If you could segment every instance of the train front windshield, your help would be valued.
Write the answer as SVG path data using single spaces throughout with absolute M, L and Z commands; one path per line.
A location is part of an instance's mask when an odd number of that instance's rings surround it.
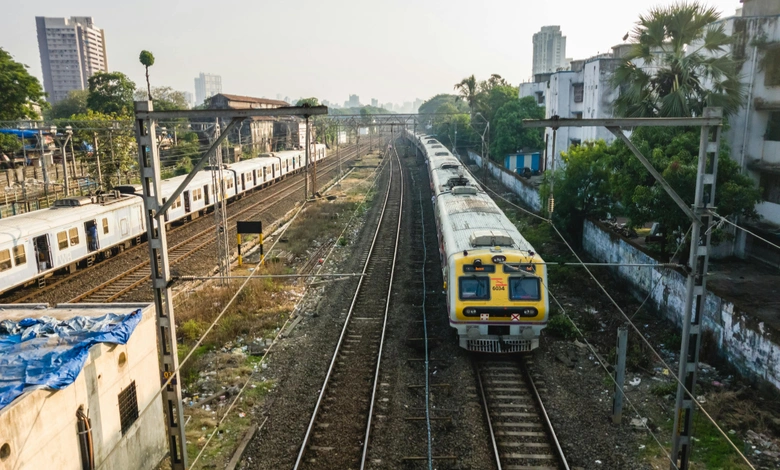
M 511 277 L 509 280 L 510 300 L 528 300 L 537 301 L 541 299 L 540 294 L 540 284 L 539 279 L 535 278 L 519 277 Z
M 489 300 L 490 296 L 489 289 L 489 278 L 483 277 L 462 277 L 459 282 L 460 294 L 460 298 L 463 300 Z

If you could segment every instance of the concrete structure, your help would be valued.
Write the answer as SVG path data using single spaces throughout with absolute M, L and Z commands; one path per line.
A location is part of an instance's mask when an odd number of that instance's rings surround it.
M 543 26 L 540 31 L 533 35 L 533 74 L 550 73 L 566 68 L 566 37 L 561 34 L 560 26 Z
M 611 81 L 615 69 L 620 62 L 620 58 L 625 50 L 624 45 L 614 46 L 612 53 L 601 54 L 587 59 L 571 61 L 569 70 L 564 70 L 553 73 L 544 73 L 536 74 L 533 82 L 521 83 L 518 89 L 519 97 L 533 97 L 540 106 L 545 106 L 545 117 L 559 116 L 563 118 L 599 118 L 612 117 L 612 104 L 618 94 L 618 90 L 612 86 Z M 556 168 L 561 164 L 560 155 L 572 145 L 577 145 L 583 142 L 603 139 L 609 143 L 615 138 L 606 128 L 592 127 L 588 128 L 559 128 L 554 137 L 551 129 L 545 129 L 547 146 L 543 168 L 548 169 Z
M 267 117 L 254 117 L 246 119 L 240 127 L 235 129 L 229 138 L 234 142 L 239 142 L 239 134 L 241 146 L 250 146 L 253 153 L 260 153 L 269 152 L 277 149 L 274 145 L 274 119 Z M 275 100 L 219 93 L 211 97 L 209 104 L 209 109 L 253 109 L 276 108 L 290 106 L 288 102 Z
M 98 344 L 89 349 L 89 357 L 74 383 L 59 391 L 39 389 L 25 393 L 0 411 L 0 449 L 6 449 L 0 456 L 0 470 L 44 469 L 81 470 L 83 466 L 75 411 L 82 405 L 91 422 L 95 469 L 154 469 L 168 452 L 162 402 L 156 394 L 160 386 L 154 306 L 143 304 L 61 304 L 53 308 L 37 304 L 2 305 L 1 320 L 16 320 L 48 316 L 64 320 L 77 316 L 99 317 L 109 313 L 128 313 L 141 308 L 144 316 L 125 345 Z M 146 413 L 138 414 L 151 404 Z M 134 390 L 134 397 L 126 392 Z M 124 424 L 119 412 L 124 413 Z
M 104 31 L 94 24 L 93 17 L 54 18 L 36 17 L 37 35 L 42 67 L 44 87 L 50 103 L 55 103 L 67 97 L 69 91 L 87 89 L 88 79 L 97 72 L 108 72 L 108 67 Z
M 766 238 L 779 242 L 780 238 L 776 233 L 780 231 L 780 3 L 775 0 L 744 0 L 740 15 L 727 18 L 720 21 L 726 33 L 735 39 L 730 51 L 741 64 L 740 76 L 746 96 L 745 106 L 729 118 L 730 127 L 724 132 L 731 148 L 731 158 L 739 164 L 743 171 L 750 175 L 763 191 L 763 201 L 755 207 L 763 219 L 752 227 Z M 735 255 L 751 257 L 780 266 L 780 254 L 762 241 L 741 233 L 735 245 Z
M 189 108 L 193 108 L 195 105 L 195 99 L 193 93 L 192 93 L 188 91 L 183 91 L 184 98 Z
M 221 76 L 212 74 L 206 74 L 201 72 L 194 80 L 195 84 L 195 95 L 196 105 L 204 104 L 205 100 L 213 96 L 222 92 L 222 85 Z

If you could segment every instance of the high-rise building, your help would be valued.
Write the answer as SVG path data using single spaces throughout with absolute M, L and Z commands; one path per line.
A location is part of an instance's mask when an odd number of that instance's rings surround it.
M 372 98 L 371 101 L 371 106 L 374 107 L 378 107 L 379 105 L 378 100 L 374 98 Z
M 198 77 L 195 78 L 195 92 L 196 104 L 200 105 L 207 99 L 222 92 L 222 88 L 221 75 L 206 74 L 201 72 Z
M 360 107 L 359 95 L 349 95 L 349 100 L 345 103 L 345 107 Z
M 533 74 L 554 73 L 560 68 L 566 68 L 566 37 L 561 34 L 560 26 L 543 26 L 539 32 L 533 35 Z
M 50 103 L 55 103 L 67 97 L 68 92 L 72 90 L 83 90 L 87 88 L 89 78 L 96 73 L 108 71 L 104 31 L 95 25 L 92 17 L 51 18 L 43 17 L 36 17 L 37 34 L 45 89 Z
M 184 91 L 183 94 L 188 107 L 193 108 L 195 104 L 194 101 L 194 94 L 188 91 Z

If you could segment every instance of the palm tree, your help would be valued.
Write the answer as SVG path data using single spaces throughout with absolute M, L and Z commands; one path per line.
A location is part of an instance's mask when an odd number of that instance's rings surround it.
M 149 77 L 149 67 L 153 65 L 155 60 L 153 55 L 150 51 L 143 50 L 140 54 L 139 59 L 141 63 L 145 66 L 146 71 L 146 75 L 148 98 L 150 100 L 152 100 Z
M 478 88 L 478 84 L 474 75 L 471 75 L 454 86 L 454 89 L 459 91 L 459 94 L 468 104 L 472 115 L 473 114 L 477 103 L 479 93 Z
M 612 84 L 621 91 L 613 106 L 617 115 L 631 117 L 677 117 L 701 115 L 705 106 L 722 106 L 726 114 L 735 112 L 742 105 L 743 97 L 737 70 L 737 63 L 727 51 L 731 40 L 726 34 L 722 23 L 714 24 L 721 16 L 716 10 L 699 4 L 683 2 L 669 6 L 652 8 L 647 15 L 641 15 L 631 35 L 633 46 L 613 75 Z

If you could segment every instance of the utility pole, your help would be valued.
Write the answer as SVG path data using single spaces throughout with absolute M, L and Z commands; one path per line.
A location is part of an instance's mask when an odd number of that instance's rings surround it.
M 38 133 L 40 152 L 40 157 L 39 161 L 42 169 L 42 174 L 44 182 L 44 193 L 48 198 L 48 192 L 50 183 L 49 179 L 48 168 L 48 163 L 45 152 L 43 133 L 43 129 L 38 129 Z
M 712 217 L 708 211 L 715 208 L 715 196 L 720 138 L 722 125 L 709 126 L 703 125 L 700 132 L 699 154 L 695 198 L 693 213 L 691 242 L 686 289 L 685 315 L 683 326 L 674 419 L 671 469 L 689 470 L 693 427 L 694 397 L 701 339 L 701 320 L 704 313 L 706 298 L 706 280 L 710 250 Z M 705 108 L 703 117 L 722 118 L 722 108 Z
M 64 142 L 60 142 L 60 148 L 62 156 L 63 175 L 64 185 L 64 196 L 70 196 L 69 179 L 67 157 L 67 147 L 72 138 L 72 130 L 71 126 L 66 126 L 66 139 Z
M 101 166 L 99 153 L 98 146 L 97 132 L 93 132 L 93 152 L 95 156 L 96 160 L 98 179 L 98 189 L 102 187 L 103 183 Z M 154 142 L 155 148 L 157 150 L 157 142 Z
M 692 222 L 685 309 L 684 315 L 673 431 L 670 469 L 675 470 L 689 470 L 693 427 L 693 413 L 696 406 L 694 399 L 701 338 L 701 320 L 705 309 L 706 283 L 711 235 L 712 216 L 709 211 L 714 209 L 719 147 L 723 116 L 722 108 L 706 107 L 701 117 L 669 118 L 650 118 L 562 119 L 557 116 L 550 120 L 523 120 L 523 126 L 528 128 L 543 127 L 552 127 L 552 170 L 554 171 L 556 157 L 555 152 L 556 130 L 561 127 L 588 127 L 603 126 L 621 140 Z M 667 127 L 701 126 L 695 200 L 692 207 L 683 200 L 624 133 L 621 129 L 642 126 Z M 552 194 L 549 203 L 552 209 Z
M 180 375 L 178 371 L 177 339 L 171 290 L 168 251 L 164 214 L 158 210 L 162 207 L 160 164 L 155 130 L 157 122 L 152 116 L 141 120 L 135 119 L 135 131 L 138 144 L 138 154 L 139 170 L 143 191 L 145 222 L 152 265 L 151 274 L 157 325 L 158 349 L 161 359 L 161 386 L 169 379 L 171 380 L 161 393 L 169 446 L 171 466 L 172 470 L 187 470 L 186 439 L 185 435 L 183 411 L 181 403 Z M 135 102 L 135 112 L 153 111 L 152 101 Z
M 620 424 L 622 418 L 623 398 L 623 388 L 625 380 L 625 374 L 627 350 L 628 329 L 625 325 L 618 328 L 617 337 L 617 362 L 615 376 L 616 387 L 613 402 L 613 411 L 612 415 L 613 423 Z
M 110 157 L 111 156 L 112 163 L 115 167 L 117 180 L 117 185 L 121 185 L 121 180 L 120 165 L 116 161 L 114 152 L 113 135 L 113 130 L 118 128 L 118 123 L 112 122 L 112 127 L 109 131 Z
M 312 178 L 312 188 L 311 195 L 312 193 L 312 198 L 316 197 L 317 189 L 317 154 L 315 150 L 315 157 L 313 161 Z M 315 142 L 310 142 L 309 146 L 315 146 Z M 307 125 L 307 135 L 310 135 L 310 131 Z
M 224 175 L 222 165 L 223 161 L 222 156 L 222 146 L 218 145 L 217 150 L 210 155 L 210 162 L 212 178 L 212 183 L 214 190 L 214 209 L 216 236 L 218 269 L 221 280 L 221 284 L 225 284 L 230 273 L 230 252 L 228 240 L 228 235 L 227 220 L 225 208 L 225 203 L 227 198 Z M 214 142 L 221 136 L 221 130 L 218 117 L 215 121 L 213 138 L 212 142 Z
M 305 121 L 305 166 L 304 197 L 304 201 L 308 200 L 309 190 L 308 192 L 309 176 L 310 148 L 309 141 L 309 118 L 310 117 L 306 116 Z

